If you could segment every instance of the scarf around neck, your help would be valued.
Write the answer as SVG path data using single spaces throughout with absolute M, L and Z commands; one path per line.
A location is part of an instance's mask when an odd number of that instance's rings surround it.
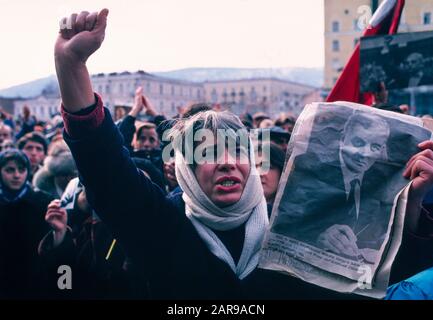
M 11 190 L 2 184 L 0 184 L 0 203 L 13 203 L 18 201 L 24 197 L 29 189 L 30 189 L 30 184 L 29 182 L 25 182 L 21 189 L 16 191 Z
M 179 185 L 183 191 L 182 197 L 185 203 L 185 213 L 208 248 L 214 255 L 223 261 L 229 266 L 239 279 L 243 279 L 256 268 L 259 258 L 259 253 L 266 229 L 269 223 L 266 203 L 260 178 L 255 167 L 254 153 L 251 147 L 249 156 L 250 160 L 250 172 L 241 197 L 239 201 L 227 207 L 221 208 L 215 205 L 202 190 L 191 168 L 186 162 L 183 156 L 180 152 L 176 152 L 175 170 Z M 237 265 L 227 248 L 218 237 L 213 230 L 224 231 L 236 228 L 246 222 L 245 231 L 245 235 L 242 252 Z

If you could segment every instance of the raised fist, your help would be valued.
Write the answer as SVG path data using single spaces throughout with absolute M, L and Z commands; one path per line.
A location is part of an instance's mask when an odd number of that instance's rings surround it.
M 104 39 L 108 13 L 108 9 L 104 9 L 99 12 L 95 12 L 91 13 L 84 11 L 79 14 L 74 13 L 69 17 L 63 18 L 60 22 L 60 31 L 55 46 L 55 57 L 57 60 L 66 61 L 81 62 L 85 63 L 89 56 L 95 52 L 101 45 Z

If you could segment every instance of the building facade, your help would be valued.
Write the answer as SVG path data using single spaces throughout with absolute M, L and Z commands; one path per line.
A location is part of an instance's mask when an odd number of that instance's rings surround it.
M 274 78 L 256 78 L 254 79 L 232 80 L 205 82 L 203 85 L 205 92 L 206 101 L 215 104 L 219 104 L 237 114 L 248 113 L 252 114 L 259 111 L 262 111 L 272 116 L 275 116 L 282 112 L 288 112 L 298 116 L 305 104 L 304 102 L 305 98 L 315 92 L 319 92 L 317 88 L 297 83 Z
M 28 107 L 32 115 L 33 115 L 39 120 L 43 121 L 47 121 L 51 119 L 55 114 L 60 114 L 60 110 L 61 100 L 59 95 L 42 95 L 35 98 L 29 99 L 16 100 L 14 103 L 13 114 L 14 118 L 18 118 L 19 116 L 23 114 L 23 110 L 24 106 Z
M 172 117 L 178 113 L 177 107 L 204 101 L 204 90 L 202 84 L 197 83 L 170 79 L 152 75 L 143 71 L 133 73 L 128 72 L 93 75 L 91 78 L 94 90 L 99 93 L 102 97 L 106 106 L 113 112 L 114 106 L 132 106 L 136 88 L 142 86 L 143 92 L 151 101 L 158 112 L 168 117 Z
M 331 89 L 337 80 L 343 68 L 351 55 L 363 32 L 363 27 L 368 20 L 383 0 L 325 0 L 325 58 L 324 89 L 327 90 Z M 428 31 L 433 30 L 433 0 L 407 0 L 402 14 L 399 32 L 409 32 Z
M 298 115 L 306 103 L 310 102 L 313 96 L 316 101 L 320 100 L 319 89 L 314 87 L 274 78 L 263 78 L 236 80 L 218 81 L 199 83 L 169 79 L 139 71 L 134 73 L 129 72 L 92 75 L 91 79 L 94 90 L 101 95 L 105 105 L 114 114 L 115 107 L 132 107 L 136 88 L 142 85 L 144 94 L 150 99 L 158 113 L 162 114 L 168 117 L 172 117 L 179 113 L 177 108 L 200 102 L 205 102 L 213 104 L 219 104 L 237 114 L 241 114 L 245 112 L 252 113 L 263 111 L 274 117 L 283 111 Z M 24 106 L 28 106 L 32 114 L 40 120 L 45 121 L 49 120 L 53 115 L 58 114 L 61 101 L 57 89 L 56 93 L 44 94 L 35 98 L 16 101 L 13 112 L 15 117 L 21 114 Z

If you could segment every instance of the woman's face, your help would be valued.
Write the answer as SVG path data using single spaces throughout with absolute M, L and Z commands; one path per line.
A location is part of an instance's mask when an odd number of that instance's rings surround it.
M 16 191 L 20 190 L 26 181 L 28 172 L 26 168 L 18 165 L 15 161 L 8 161 L 5 166 L 1 167 L 1 178 L 4 185 L 11 190 Z
M 135 149 L 136 151 L 141 150 L 151 151 L 155 149 L 158 149 L 159 145 L 159 140 L 158 135 L 155 129 L 148 129 L 144 128 L 146 129 L 142 129 L 139 136 L 137 136 L 135 143 Z
M 265 198 L 268 203 L 273 203 L 277 191 L 280 178 L 282 172 L 277 168 L 272 166 L 267 170 L 261 169 L 267 166 L 263 166 L 263 158 L 259 156 L 256 162 L 257 169 L 259 173 L 264 193 Z
M 227 149 L 223 151 L 217 162 L 213 161 L 206 162 L 196 165 L 194 170 L 196 178 L 201 188 L 213 203 L 219 207 L 226 207 L 239 201 L 241 197 L 250 172 L 250 166 L 248 158 L 245 158 L 248 151 L 236 149 L 236 154 L 230 154 Z M 210 145 L 206 147 L 216 149 L 215 145 Z

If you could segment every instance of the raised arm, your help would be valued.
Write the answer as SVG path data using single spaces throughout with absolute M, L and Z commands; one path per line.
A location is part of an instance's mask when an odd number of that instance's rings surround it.
M 55 46 L 55 61 L 56 69 L 62 100 L 66 111 L 73 113 L 81 110 L 95 103 L 95 100 L 89 74 L 86 65 L 87 60 L 101 45 L 104 39 L 108 13 L 108 9 L 104 9 L 97 13 L 91 13 L 84 11 L 79 14 L 73 14 L 68 18 L 63 18 L 60 23 L 60 31 Z
M 130 256 L 143 250 L 140 245 L 162 237 L 157 231 L 162 229 L 162 222 L 167 230 L 175 226 L 175 222 L 166 218 L 175 216 L 170 202 L 165 198 L 165 194 L 139 171 L 131 159 L 128 151 L 123 145 L 123 139 L 118 129 L 113 122 L 108 109 L 104 109 L 101 97 L 94 94 L 86 64 L 87 58 L 100 47 L 104 39 L 108 10 L 104 9 L 98 13 L 81 12 L 61 21 L 62 27 L 55 46 L 56 69 L 61 91 L 63 106 L 62 112 L 65 124 L 64 138 L 71 150 L 80 174 L 80 179 L 85 186 L 89 203 L 121 243 Z M 156 245 L 150 247 L 157 251 L 166 243 L 162 240 L 151 242 Z

